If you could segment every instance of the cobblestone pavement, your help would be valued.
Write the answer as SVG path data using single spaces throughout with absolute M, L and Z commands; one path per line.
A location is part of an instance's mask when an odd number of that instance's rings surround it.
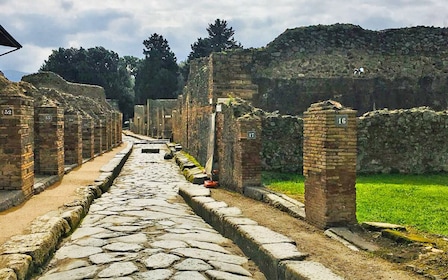
M 162 144 L 138 144 L 109 191 L 94 201 L 88 214 L 79 227 L 58 249 L 42 275 L 35 278 L 40 280 L 113 279 L 129 280 L 146 279 L 264 279 L 262 275 L 230 240 L 223 237 L 193 212 L 178 196 L 178 186 L 191 183 L 186 181 L 174 163 L 163 159 L 164 152 L 154 153 L 154 149 L 163 148 Z

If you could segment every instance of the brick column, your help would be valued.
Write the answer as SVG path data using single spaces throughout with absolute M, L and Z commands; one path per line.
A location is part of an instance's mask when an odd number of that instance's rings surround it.
M 235 147 L 235 163 L 234 170 L 235 182 L 237 183 L 236 190 L 242 193 L 244 191 L 244 187 L 249 186 L 261 186 L 261 159 L 260 155 L 261 149 L 261 120 L 256 117 L 242 117 L 237 120 L 237 139 Z
M 107 125 L 107 132 L 106 130 L 107 138 L 107 151 L 113 148 L 113 133 L 114 128 L 113 119 L 113 114 L 112 112 L 108 114 L 107 115 L 106 121 Z
M 65 163 L 67 165 L 74 165 L 72 164 L 80 165 L 82 164 L 83 156 L 83 150 L 82 152 L 83 144 L 83 125 L 81 115 L 74 113 L 66 114 L 65 115 L 64 129 Z
M 103 123 L 101 119 L 97 118 L 95 119 L 94 120 L 94 153 L 97 154 L 101 154 L 102 152 L 102 142 L 103 136 L 102 138 L 103 128 Z
M 325 101 L 311 105 L 304 115 L 303 173 L 305 177 L 305 205 L 306 219 L 311 223 L 321 228 L 326 228 L 334 226 L 342 226 L 357 223 L 356 216 L 356 191 L 355 187 L 356 179 L 356 111 L 346 108 L 334 101 Z
M 117 142 L 117 131 L 118 127 L 117 126 L 118 118 L 118 114 L 115 110 L 111 115 L 112 116 L 111 120 L 112 128 L 111 136 L 112 142 L 112 148 L 116 146 Z
M 85 159 L 90 159 L 94 157 L 94 145 L 95 141 L 94 130 L 94 120 L 90 116 L 84 115 L 82 121 L 82 157 Z
M 107 115 L 101 120 L 102 127 L 101 125 L 101 138 L 102 136 L 101 143 L 101 152 L 105 152 L 109 150 L 109 140 L 110 132 L 109 119 Z
M 118 145 L 122 143 L 122 132 L 123 118 L 123 114 L 119 112 L 118 114 L 117 127 L 117 143 Z
M 64 173 L 64 116 L 63 109 L 58 107 L 50 102 L 51 103 L 35 108 L 35 156 L 36 164 L 35 169 L 37 174 L 57 175 L 61 177 Z
M 34 155 L 33 151 L 34 139 L 34 108 L 33 99 L 19 93 L 13 94 L 5 94 L 1 93 L 0 96 L 0 182 L 0 190 L 21 190 L 25 198 L 29 198 L 33 194 L 34 174 Z

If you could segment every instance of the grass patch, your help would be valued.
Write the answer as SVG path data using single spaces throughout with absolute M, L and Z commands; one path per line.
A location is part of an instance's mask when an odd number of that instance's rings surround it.
M 302 202 L 304 202 L 304 176 L 299 174 L 291 173 L 267 172 L 262 172 L 262 182 L 267 188 L 276 192 L 282 193 L 287 195 L 292 198 Z
M 357 191 L 357 218 L 359 222 L 368 221 L 386 222 L 409 226 L 421 231 L 448 236 L 448 221 L 447 217 L 448 209 L 448 174 L 421 175 L 383 174 L 377 175 L 362 175 L 357 177 L 356 187 Z M 304 179 L 302 175 L 294 174 L 286 174 L 271 172 L 264 172 L 262 178 L 263 182 L 269 189 L 286 194 L 300 201 L 304 202 Z

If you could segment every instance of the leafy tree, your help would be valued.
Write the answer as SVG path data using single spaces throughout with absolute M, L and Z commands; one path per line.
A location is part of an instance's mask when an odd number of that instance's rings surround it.
M 145 56 L 144 60 L 140 63 L 136 77 L 135 84 L 135 91 L 136 95 L 135 100 L 135 104 L 145 104 L 147 99 L 161 99 L 176 98 L 178 94 L 178 74 L 179 70 L 174 53 L 172 52 L 166 39 L 161 35 L 154 33 L 148 39 L 143 41 L 144 48 L 143 53 Z
M 189 55 L 186 63 L 182 68 L 182 73 L 185 78 L 187 78 L 189 73 L 189 64 L 191 60 L 202 57 L 207 57 L 213 52 L 218 52 L 225 51 L 233 49 L 239 49 L 244 47 L 238 42 L 233 38 L 235 32 L 232 27 L 227 27 L 227 21 L 218 19 L 216 19 L 214 23 L 209 25 L 206 29 L 208 33 L 208 38 L 197 38 L 199 39 L 190 46 L 192 50 Z
M 133 84 L 131 74 L 127 67 L 126 60 L 119 57 L 117 53 L 107 50 L 102 47 L 91 48 L 87 50 L 81 47 L 80 49 L 73 48 L 67 49 L 61 48 L 54 50 L 39 70 L 46 71 L 51 71 L 58 74 L 68 81 L 103 86 L 107 98 L 118 100 L 120 110 L 123 114 L 123 119 L 129 119 L 133 114 Z
M 208 38 L 199 38 L 195 43 L 191 45 L 192 51 L 189 55 L 188 60 L 196 58 L 208 56 L 213 52 L 219 52 L 234 49 L 242 48 L 241 43 L 237 42 L 233 37 L 235 32 L 232 27 L 227 27 L 227 21 L 218 19 L 216 19 L 214 23 L 209 25 L 206 29 L 208 33 Z

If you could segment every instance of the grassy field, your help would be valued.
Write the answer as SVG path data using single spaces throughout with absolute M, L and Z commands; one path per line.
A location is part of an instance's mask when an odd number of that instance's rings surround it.
M 367 221 L 388 222 L 408 226 L 421 231 L 448 236 L 448 174 L 420 175 L 409 175 L 393 174 L 387 175 L 381 174 L 379 175 L 366 175 L 358 176 L 356 184 L 357 194 L 357 217 L 359 222 Z M 269 172 L 263 173 L 263 183 L 272 190 L 286 194 L 300 201 L 304 202 L 304 176 L 296 174 L 289 174 Z

